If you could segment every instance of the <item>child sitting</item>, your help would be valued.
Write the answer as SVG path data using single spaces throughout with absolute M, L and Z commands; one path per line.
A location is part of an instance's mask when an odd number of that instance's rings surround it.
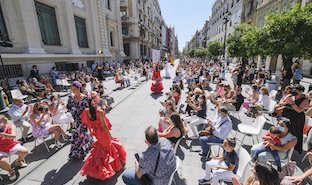
M 277 127 L 273 126 L 269 129 L 269 130 L 263 137 L 263 145 L 256 150 L 255 151 L 252 157 L 252 161 L 255 162 L 257 159 L 259 154 L 263 152 L 267 152 L 271 153 L 275 160 L 275 162 L 277 166 L 278 171 L 281 172 L 281 162 L 277 151 L 275 150 L 273 150 L 269 147 L 267 146 L 270 144 L 276 145 L 280 145 L 281 144 L 281 140 L 279 136 L 281 133 L 281 132 Z
M 158 131 L 161 132 L 162 132 L 168 128 L 170 124 L 166 119 L 165 111 L 164 110 L 160 110 L 159 112 L 160 118 L 158 127 Z

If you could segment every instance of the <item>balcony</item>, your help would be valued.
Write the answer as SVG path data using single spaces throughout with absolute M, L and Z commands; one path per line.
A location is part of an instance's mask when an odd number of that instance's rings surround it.
M 128 8 L 128 0 L 120 0 L 120 7 L 123 8 Z

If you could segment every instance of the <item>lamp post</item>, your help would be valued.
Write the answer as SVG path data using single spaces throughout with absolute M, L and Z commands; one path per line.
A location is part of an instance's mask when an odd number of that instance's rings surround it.
M 229 21 L 229 17 L 231 16 L 231 12 L 230 12 L 227 10 L 225 14 L 223 19 L 224 21 L 225 28 L 224 41 L 223 50 L 224 54 L 223 57 L 225 61 L 226 49 L 226 45 L 227 31 L 227 24 Z
M 144 40 L 143 36 L 144 32 L 144 26 L 141 20 L 140 20 L 138 24 L 139 24 L 140 33 L 141 45 L 140 51 L 141 49 L 140 53 L 141 52 L 142 63 L 144 59 Z

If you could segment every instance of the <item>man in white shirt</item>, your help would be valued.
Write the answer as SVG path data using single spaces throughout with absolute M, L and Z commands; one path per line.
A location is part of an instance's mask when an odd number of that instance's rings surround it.
M 229 116 L 228 115 L 228 110 L 224 107 L 219 107 L 218 112 L 218 114 L 216 118 L 213 122 L 211 121 L 208 122 L 208 126 L 206 130 L 202 133 L 207 136 L 201 136 L 199 139 L 202 150 L 202 153 L 199 155 L 205 156 L 207 155 L 210 147 L 211 142 L 212 143 L 223 143 L 224 139 L 227 138 L 232 129 L 232 122 Z
M 11 119 L 16 127 L 21 127 L 22 129 L 22 136 L 24 140 L 25 141 L 26 141 L 28 133 L 29 130 L 31 125 L 30 124 L 28 121 L 29 113 L 29 106 L 28 106 L 23 103 L 23 99 L 20 97 L 18 97 L 13 99 L 13 104 L 8 113 Z

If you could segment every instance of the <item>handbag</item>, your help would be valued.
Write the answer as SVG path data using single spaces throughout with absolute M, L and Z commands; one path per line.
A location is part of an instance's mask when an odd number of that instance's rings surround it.
M 152 174 L 152 178 L 149 174 L 145 174 L 140 178 L 139 179 L 141 185 L 152 185 L 153 183 L 153 179 L 155 175 L 156 171 L 157 170 L 160 156 L 160 150 L 159 150 L 157 159 L 153 175 Z
M 296 168 L 296 162 L 294 161 L 290 161 L 286 163 L 287 164 L 283 166 L 281 172 L 280 171 L 279 176 L 280 180 L 283 180 L 285 176 L 293 176 L 295 172 Z

